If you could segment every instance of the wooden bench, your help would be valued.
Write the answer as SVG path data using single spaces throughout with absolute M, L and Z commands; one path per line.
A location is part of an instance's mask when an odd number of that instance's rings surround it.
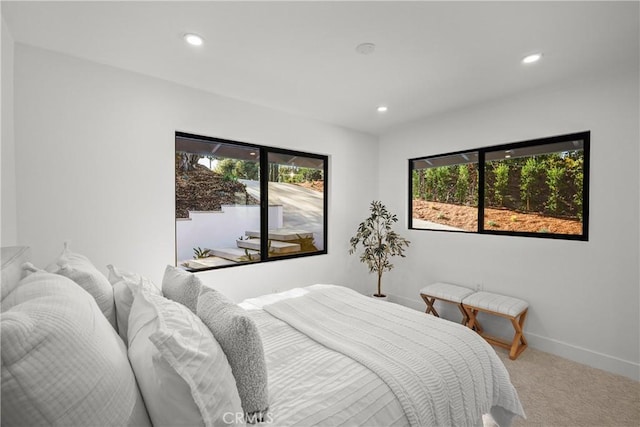
M 466 311 L 462 306 L 462 302 L 464 298 L 474 293 L 474 291 L 468 288 L 456 285 L 445 283 L 434 283 L 421 289 L 420 294 L 427 306 L 426 311 L 427 314 L 432 314 L 437 317 L 440 317 L 434 306 L 435 301 L 438 300 L 455 304 L 459 309 L 463 316 L 462 325 L 468 325 L 469 317 Z M 476 322 L 477 329 L 480 325 Z
M 462 304 L 464 310 L 466 310 L 469 321 L 466 326 L 473 329 L 477 324 L 477 316 L 478 312 L 483 312 L 506 318 L 510 320 L 515 332 L 512 342 L 507 341 L 482 333 L 482 329 L 477 332 L 490 343 L 510 350 L 509 357 L 514 361 L 527 347 L 527 341 L 524 335 L 523 329 L 528 309 L 528 303 L 519 299 L 507 296 L 481 291 L 469 295 L 463 299 Z

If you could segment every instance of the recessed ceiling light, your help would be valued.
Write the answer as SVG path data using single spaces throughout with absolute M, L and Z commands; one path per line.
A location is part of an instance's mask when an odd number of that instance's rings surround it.
M 371 43 L 361 43 L 356 47 L 356 51 L 361 54 L 366 55 L 373 53 L 375 49 L 375 44 Z
M 196 46 L 201 46 L 203 43 L 203 38 L 200 36 L 196 34 L 191 33 L 187 33 L 183 36 L 185 40 L 185 41 L 191 45 Z
M 522 59 L 522 63 L 527 64 L 535 63 L 535 62 L 539 61 L 542 57 L 542 53 L 535 53 L 525 57 Z
M 380 113 L 384 113 L 388 111 L 388 107 L 383 105 L 377 107 L 377 111 Z

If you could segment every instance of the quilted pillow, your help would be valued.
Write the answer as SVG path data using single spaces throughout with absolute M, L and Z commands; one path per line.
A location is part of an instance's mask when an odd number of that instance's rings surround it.
M 172 300 L 180 303 L 186 306 L 195 314 L 196 308 L 199 292 L 202 287 L 202 283 L 196 275 L 170 265 L 168 265 L 165 270 L 162 285 L 162 292 L 164 296 Z
M 101 313 L 93 297 L 68 278 L 39 270 L 27 276 L 3 301 L 1 324 L 2 368 L 2 390 L 1 409 L 3 425 L 62 425 L 66 426 L 133 425 L 149 426 L 150 424 L 129 363 L 124 345 L 113 328 Z
M 242 409 L 235 381 L 225 354 L 208 329 L 197 316 L 183 305 L 146 291 L 143 287 L 136 293 L 129 320 L 129 357 L 154 426 L 198 425 L 213 426 L 235 424 L 237 414 L 242 415 Z
M 72 252 L 68 246 L 68 242 L 65 242 L 63 252 L 51 265 L 47 266 L 47 271 L 67 277 L 74 281 L 93 296 L 102 312 L 112 325 L 114 329 L 117 328 L 115 308 L 112 287 L 107 278 L 83 255 Z
M 108 265 L 109 275 L 108 279 L 112 286 L 116 311 L 116 317 L 119 334 L 126 345 L 128 342 L 128 320 L 135 293 L 139 288 L 143 287 L 149 292 L 161 295 L 160 289 L 154 285 L 152 281 L 135 273 L 125 272 L 118 269 L 112 265 Z
M 210 330 L 225 352 L 235 378 L 243 409 L 249 420 L 262 420 L 262 415 L 267 412 L 269 404 L 268 398 L 267 373 L 263 344 L 257 326 L 244 309 L 234 304 L 221 293 L 211 288 L 203 286 L 197 305 L 197 313 Z

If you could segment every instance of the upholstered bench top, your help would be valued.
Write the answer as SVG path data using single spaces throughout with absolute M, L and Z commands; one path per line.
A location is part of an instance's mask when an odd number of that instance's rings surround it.
M 481 291 L 468 295 L 462 302 L 463 304 L 511 316 L 516 316 L 523 312 L 528 307 L 528 303 L 526 301 L 512 297 Z
M 434 283 L 421 289 L 420 293 L 436 298 L 458 303 L 462 303 L 464 298 L 474 293 L 474 291 L 468 288 L 456 285 L 445 283 Z

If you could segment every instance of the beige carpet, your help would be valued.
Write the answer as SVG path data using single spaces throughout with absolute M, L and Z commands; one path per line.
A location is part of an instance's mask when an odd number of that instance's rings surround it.
M 526 420 L 518 419 L 513 423 L 513 427 L 522 426 L 585 427 L 589 426 L 602 427 L 640 426 L 640 383 L 621 376 L 616 375 L 530 348 L 526 349 L 516 361 L 509 360 L 507 350 L 495 349 L 509 371 L 512 382 L 516 388 L 527 416 Z

